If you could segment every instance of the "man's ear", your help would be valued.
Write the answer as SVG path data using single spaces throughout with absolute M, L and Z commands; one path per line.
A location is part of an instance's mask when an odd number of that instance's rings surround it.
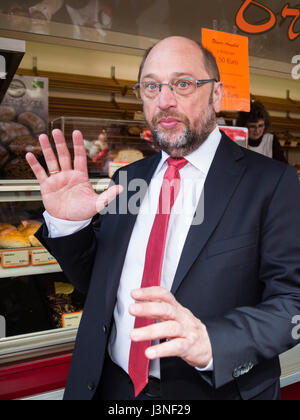
M 214 110 L 216 113 L 220 112 L 222 103 L 224 87 L 224 83 L 222 82 L 218 82 L 214 84 L 213 98 L 213 102 Z

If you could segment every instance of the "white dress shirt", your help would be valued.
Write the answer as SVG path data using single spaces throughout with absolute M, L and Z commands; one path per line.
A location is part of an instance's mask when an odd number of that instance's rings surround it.
M 169 156 L 163 151 L 162 156 L 145 196 L 135 223 L 127 251 L 121 276 L 114 313 L 114 323 L 109 343 L 109 352 L 113 361 L 128 373 L 129 354 L 131 345 L 130 332 L 134 327 L 135 318 L 129 314 L 128 308 L 133 301 L 130 295 L 131 291 L 140 287 L 142 280 L 147 244 L 158 206 L 160 191 L 164 175 L 168 165 L 166 161 Z M 221 133 L 217 127 L 196 151 L 185 157 L 189 163 L 180 170 L 181 184 L 178 196 L 171 213 L 168 228 L 161 277 L 161 286 L 171 291 L 174 279 L 185 242 L 197 208 L 207 175 L 221 139 Z M 58 237 L 73 234 L 87 226 L 92 221 L 71 222 L 54 218 L 45 211 L 44 216 L 49 232 L 49 237 Z M 160 360 L 150 362 L 149 375 L 160 378 Z M 213 359 L 205 369 L 195 368 L 201 371 L 213 370 Z

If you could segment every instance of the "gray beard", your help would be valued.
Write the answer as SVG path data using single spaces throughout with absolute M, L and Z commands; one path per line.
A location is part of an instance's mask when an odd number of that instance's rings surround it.
M 199 148 L 206 140 L 214 129 L 216 124 L 216 117 L 214 112 L 210 110 L 210 111 L 206 116 L 206 122 L 202 121 L 201 128 L 200 132 L 196 132 L 195 130 L 191 130 L 189 126 L 180 134 L 178 136 L 175 143 L 174 140 L 171 145 L 169 139 L 161 132 L 156 128 L 152 129 L 152 135 L 154 140 L 160 149 L 164 151 L 169 155 L 175 158 L 186 156 L 190 154 Z

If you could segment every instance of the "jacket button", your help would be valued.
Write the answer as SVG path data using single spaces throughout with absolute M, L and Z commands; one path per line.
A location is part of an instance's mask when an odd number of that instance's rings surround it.
M 95 384 L 93 382 L 89 382 L 91 383 L 88 383 L 88 389 L 89 391 L 93 391 L 95 388 Z
M 234 368 L 233 374 L 233 378 L 235 378 L 235 379 L 240 377 L 241 375 L 241 370 L 240 368 L 236 368 L 235 370 Z
M 107 329 L 106 325 L 103 325 L 102 329 L 105 335 L 107 333 Z

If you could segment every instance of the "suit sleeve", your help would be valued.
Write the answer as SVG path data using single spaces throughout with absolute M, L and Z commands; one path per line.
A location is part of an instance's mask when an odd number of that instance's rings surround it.
M 56 238 L 49 238 L 49 235 L 46 223 L 44 223 L 35 235 L 43 245 L 57 260 L 66 276 L 79 291 L 83 293 L 87 293 L 97 248 L 96 232 L 99 229 L 101 220 L 100 220 L 94 224 L 90 224 L 85 228 L 74 234 Z
M 241 373 L 246 373 L 256 365 L 271 359 L 288 350 L 298 344 L 297 337 L 293 337 L 293 317 L 300 313 L 300 186 L 296 171 L 288 165 L 274 192 L 262 221 L 260 241 L 260 261 L 259 280 L 263 285 L 263 294 L 261 303 L 254 307 L 240 307 L 227 313 L 223 316 L 208 320 L 206 326 L 212 343 L 214 364 L 213 381 L 214 386 L 218 388 L 230 382 Z

